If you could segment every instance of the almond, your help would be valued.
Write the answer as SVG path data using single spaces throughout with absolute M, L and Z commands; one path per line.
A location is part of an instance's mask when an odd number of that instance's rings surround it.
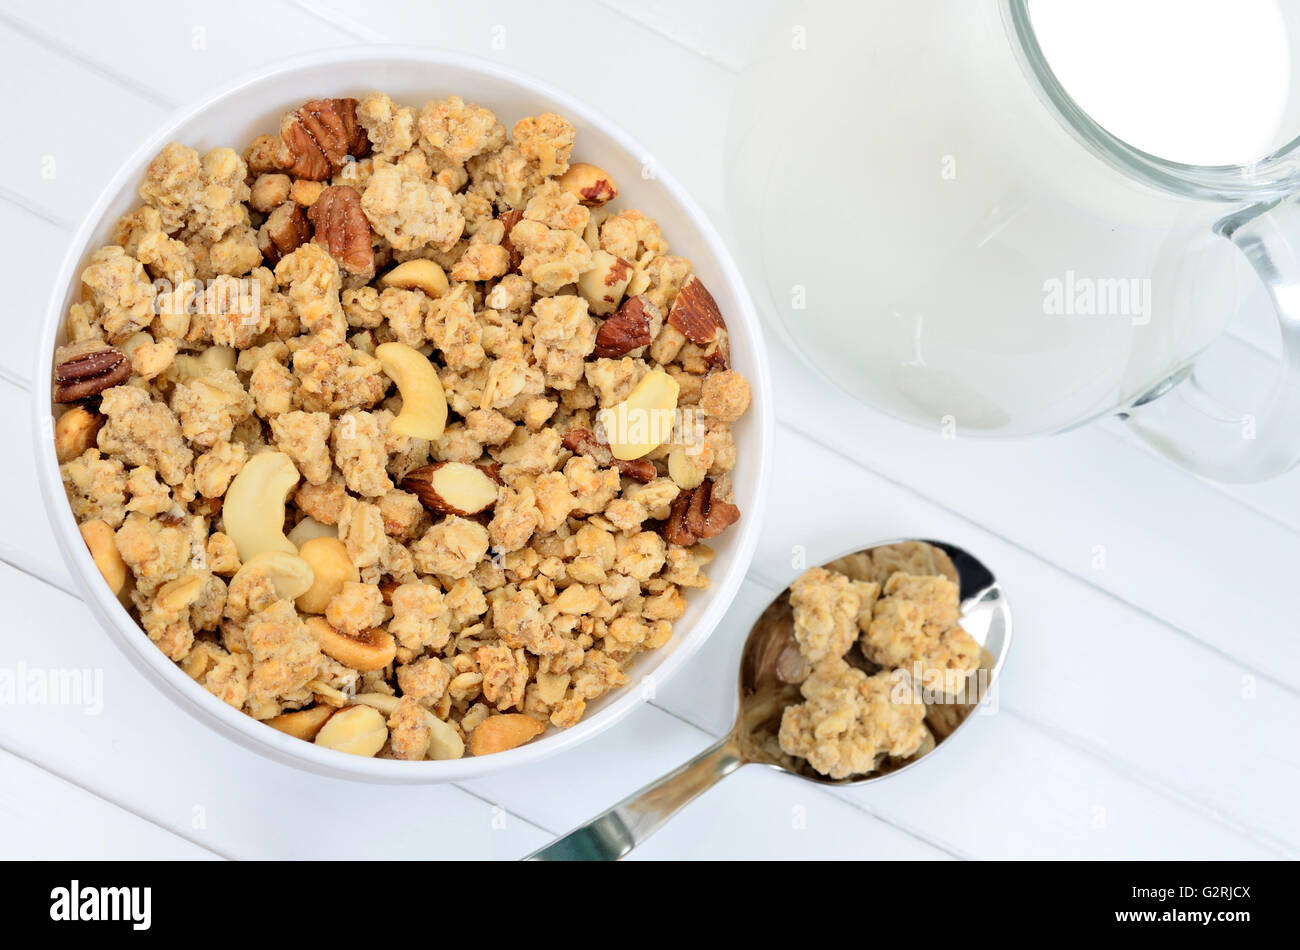
M 306 741 L 312 741 L 329 718 L 334 714 L 335 710 L 329 706 L 315 706 L 310 708 L 282 714 L 266 720 L 266 724 L 284 733 Z
M 494 505 L 497 498 L 497 484 L 490 474 L 477 466 L 461 462 L 439 462 L 413 469 L 401 482 L 400 487 L 415 494 L 425 507 L 435 512 L 466 517 L 483 511 Z
M 603 323 L 597 333 L 595 347 L 592 355 L 597 358 L 620 358 L 633 350 L 649 344 L 652 340 L 652 318 L 644 297 L 637 296 L 626 300 L 620 308 Z
M 523 216 L 523 210 L 511 210 L 502 214 L 497 218 L 504 225 L 504 235 L 500 245 L 509 252 L 509 272 L 517 274 L 524 255 L 514 245 L 511 240 L 511 232 L 515 225 L 519 223 Z
M 678 292 L 668 316 L 668 323 L 678 330 L 692 342 L 701 345 L 706 345 L 717 339 L 719 329 L 725 329 L 725 324 L 716 301 L 698 277 L 692 275 Z
M 568 170 L 556 180 L 563 192 L 573 194 L 583 205 L 596 206 L 602 205 L 617 197 L 618 190 L 609 174 L 599 167 L 588 163 L 570 163 Z
M 493 714 L 476 727 L 470 737 L 469 750 L 471 755 L 478 756 L 491 754 L 511 749 L 524 744 L 540 735 L 545 729 L 545 724 L 539 720 L 522 713 Z
M 613 313 L 619 306 L 632 275 L 632 267 L 628 262 L 604 250 L 595 250 L 592 255 L 590 267 L 579 275 L 577 285 L 580 295 L 587 301 L 590 313 L 601 316 Z
M 614 458 L 624 460 L 640 459 L 668 440 L 672 434 L 679 390 L 678 382 L 661 369 L 656 369 L 642 378 L 624 401 L 608 409 L 599 410 L 598 420 Z

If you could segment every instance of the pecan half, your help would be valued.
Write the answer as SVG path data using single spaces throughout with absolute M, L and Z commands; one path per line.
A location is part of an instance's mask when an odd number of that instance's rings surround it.
M 131 362 L 122 351 L 100 340 L 88 340 L 60 349 L 56 355 L 54 401 L 61 403 L 69 403 L 87 399 L 126 381 L 131 374 Z
M 725 323 L 715 300 L 699 278 L 692 275 L 678 292 L 668 316 L 668 323 L 686 336 L 690 341 L 699 345 L 707 345 L 717 338 L 719 330 L 725 330 Z
M 311 229 L 305 208 L 289 200 L 273 210 L 258 231 L 259 248 L 265 260 L 273 266 L 299 246 L 311 239 Z
M 698 487 L 690 491 L 683 491 L 675 498 L 670 508 L 669 515 L 662 528 L 663 537 L 671 544 L 690 546 L 700 541 L 714 537 L 739 520 L 740 512 L 737 506 L 713 497 L 713 480 L 706 478 Z
M 321 181 L 328 179 L 342 167 L 347 156 L 364 157 L 371 149 L 368 137 L 356 118 L 357 100 L 350 98 L 312 99 L 283 118 L 281 124 L 281 138 L 287 155 L 283 156 L 283 163 L 292 177 Z
M 590 430 L 578 426 L 568 430 L 562 438 L 562 443 L 565 448 L 572 452 L 589 456 L 601 467 L 615 466 L 620 474 L 640 483 L 649 483 L 657 474 L 653 462 L 647 459 L 623 460 L 614 458 L 608 444 L 603 442 Z
M 651 342 L 651 317 L 644 297 L 638 295 L 625 301 L 619 310 L 606 319 L 598 331 L 593 356 L 599 358 L 618 358 L 637 348 L 647 345 Z
M 361 197 L 355 189 L 349 186 L 332 186 L 324 189 L 306 212 L 314 228 L 316 241 L 326 245 L 333 256 L 347 273 L 368 279 L 376 272 L 370 225 L 361 205 Z
M 523 218 L 523 212 L 519 210 L 511 210 L 497 216 L 504 226 L 504 235 L 500 244 L 509 254 L 508 272 L 517 273 L 523 257 L 522 253 L 516 249 L 510 239 L 510 235 L 513 228 Z

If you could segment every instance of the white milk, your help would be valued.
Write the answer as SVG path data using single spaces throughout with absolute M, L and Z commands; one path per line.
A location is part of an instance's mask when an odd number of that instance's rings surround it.
M 796 5 L 775 20 L 771 45 L 744 75 L 728 135 L 728 199 L 761 301 L 809 363 L 865 402 L 911 421 L 968 434 L 1025 435 L 1056 431 L 1113 410 L 1140 395 L 1206 346 L 1232 316 L 1247 269 L 1238 250 L 1210 230 L 1228 206 L 1176 197 L 1136 183 L 1082 146 L 1040 101 L 1011 51 L 998 4 L 987 0 L 872 0 L 851 5 Z M 1278 116 L 1288 107 L 1289 61 L 1274 4 L 1263 0 L 1044 0 L 1043 42 L 1075 94 L 1130 143 L 1185 161 L 1237 161 L 1256 156 L 1277 138 Z M 1153 138 L 1152 112 L 1179 118 Z
M 1029 7 L 1040 46 L 1061 84 L 1094 120 L 1128 144 L 1172 161 L 1201 165 L 1248 164 L 1277 147 L 1293 79 L 1287 27 L 1277 0 L 1030 0 Z

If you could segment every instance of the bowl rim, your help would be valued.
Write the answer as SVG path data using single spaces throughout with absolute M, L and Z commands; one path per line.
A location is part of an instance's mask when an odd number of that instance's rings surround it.
M 466 780 L 537 762 L 578 745 L 614 725 L 654 695 L 645 685 L 666 683 L 711 636 L 742 585 L 756 549 L 770 477 L 774 421 L 770 367 L 761 324 L 743 278 L 725 243 L 701 208 L 668 170 L 656 163 L 655 181 L 676 202 L 715 258 L 739 306 L 727 319 L 751 341 L 754 366 L 747 375 L 756 396 L 750 410 L 757 413 L 755 445 L 747 451 L 746 464 L 756 466 L 751 517 L 743 518 L 727 572 L 712 584 L 702 614 L 651 674 L 624 685 L 605 707 L 575 725 L 518 748 L 480 758 L 414 762 L 357 757 L 322 748 L 276 731 L 205 691 L 142 635 L 141 628 L 105 586 L 85 546 L 65 497 L 53 444 L 51 413 L 40 386 L 48 377 L 55 341 L 65 319 L 63 300 L 110 204 L 177 130 L 217 104 L 269 79 L 320 66 L 380 60 L 449 66 L 485 74 L 546 98 L 560 113 L 576 117 L 606 135 L 621 150 L 634 156 L 651 155 L 626 131 L 598 111 L 544 81 L 489 60 L 430 47 L 395 44 L 360 44 L 290 56 L 245 74 L 215 92 L 174 110 L 123 163 L 105 186 L 74 233 L 51 289 L 36 355 L 32 426 L 40 489 L 54 535 L 84 601 L 127 659 L 170 699 L 200 722 L 257 754 L 322 775 L 393 784 L 434 784 Z

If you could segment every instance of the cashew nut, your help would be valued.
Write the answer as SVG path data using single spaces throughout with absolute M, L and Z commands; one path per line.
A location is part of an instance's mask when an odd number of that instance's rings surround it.
M 299 557 L 309 565 L 314 577 L 311 586 L 297 597 L 296 604 L 300 612 L 312 614 L 323 614 L 330 600 L 341 591 L 345 582 L 360 582 L 359 571 L 350 559 L 345 544 L 336 537 L 321 536 L 309 539 L 299 548 Z
M 243 573 L 250 571 L 262 571 L 273 585 L 278 598 L 286 600 L 295 600 L 311 588 L 314 580 L 313 569 L 307 561 L 298 555 L 276 550 L 266 550 L 243 563 L 230 582 L 233 587 Z
M 435 368 L 428 358 L 412 347 L 399 342 L 389 342 L 376 347 L 375 355 L 380 361 L 386 374 L 396 382 L 402 398 L 402 410 L 390 425 L 390 431 L 397 434 L 435 441 L 443 435 L 447 417 L 447 403 L 445 393 Z
M 383 288 L 419 289 L 431 298 L 441 297 L 449 291 L 449 281 L 442 268 L 432 260 L 417 258 L 399 264 L 380 278 L 379 283 Z
M 614 457 L 620 460 L 633 460 L 643 457 L 671 438 L 674 427 L 674 418 L 679 391 L 679 383 L 660 368 L 642 378 L 625 400 L 610 408 L 600 410 L 597 417 Z
M 380 751 L 389 736 L 385 717 L 368 705 L 355 705 L 335 712 L 316 734 L 314 743 L 334 750 L 371 758 Z
M 225 532 L 235 544 L 241 561 L 246 564 L 255 556 L 266 551 L 281 551 L 296 556 L 298 548 L 284 535 L 284 505 L 290 491 L 298 483 L 299 473 L 288 455 L 280 452 L 264 452 L 251 457 L 232 481 L 227 491 L 222 511 Z
M 80 532 L 95 563 L 114 595 L 120 594 L 124 587 L 127 577 L 127 567 L 115 544 L 115 533 L 107 523 L 101 520 L 91 520 L 80 525 Z

